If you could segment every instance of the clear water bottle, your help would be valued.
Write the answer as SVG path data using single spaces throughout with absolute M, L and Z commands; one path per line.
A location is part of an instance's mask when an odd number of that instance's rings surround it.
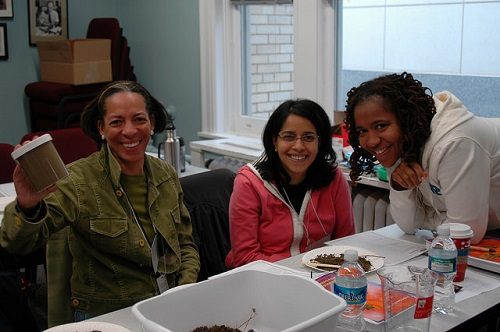
M 450 226 L 447 224 L 443 224 L 437 227 L 437 236 L 431 243 L 429 251 L 429 261 L 428 266 L 435 274 L 437 281 L 435 288 L 433 308 L 435 312 L 445 314 L 453 312 L 455 301 L 455 295 L 453 283 L 453 280 L 456 274 L 457 256 L 457 249 L 453 241 L 450 237 Z
M 358 252 L 355 250 L 346 250 L 344 253 L 344 262 L 337 272 L 334 285 L 334 293 L 339 296 L 345 299 L 347 303 L 347 307 L 339 316 L 337 324 L 337 330 L 342 331 L 365 331 L 366 327 L 363 314 L 363 309 L 366 302 L 367 288 L 367 281 L 364 270 L 358 262 Z

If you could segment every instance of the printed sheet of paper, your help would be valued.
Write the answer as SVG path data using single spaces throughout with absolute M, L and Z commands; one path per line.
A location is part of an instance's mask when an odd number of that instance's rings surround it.
M 455 283 L 463 287 L 455 296 L 455 301 L 459 302 L 480 294 L 494 289 L 500 287 L 500 279 L 498 278 L 491 277 L 468 268 L 466 271 L 466 273 L 464 281 Z
M 374 231 L 368 231 L 356 234 L 346 237 L 326 242 L 327 245 L 347 245 L 360 247 L 371 251 L 378 255 L 385 257 L 385 265 L 396 265 L 418 256 L 426 252 L 425 244 L 421 244 L 399 239 L 389 237 L 379 234 Z

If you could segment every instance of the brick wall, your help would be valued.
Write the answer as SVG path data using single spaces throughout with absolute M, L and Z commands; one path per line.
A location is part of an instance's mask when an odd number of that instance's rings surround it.
M 294 48 L 293 23 L 293 5 L 261 6 L 255 5 L 248 7 L 249 11 L 250 32 L 249 39 L 250 46 L 249 48 L 251 68 L 251 111 L 253 116 L 260 116 L 267 118 L 278 105 L 285 100 L 291 98 L 293 90 L 293 64 L 294 58 L 293 54 Z

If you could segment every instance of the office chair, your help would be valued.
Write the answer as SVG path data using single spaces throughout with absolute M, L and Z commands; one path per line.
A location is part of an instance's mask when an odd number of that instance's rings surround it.
M 180 178 L 180 182 L 184 193 L 184 202 L 190 213 L 193 227 L 193 236 L 198 248 L 200 256 L 201 268 L 198 278 L 198 282 L 204 280 L 211 276 L 227 271 L 225 264 L 225 258 L 230 249 L 229 226 L 229 204 L 230 198 L 233 188 L 235 173 L 228 169 L 221 168 Z
M 12 182 L 12 177 L 14 169 L 16 165 L 15 161 L 11 158 L 11 153 L 14 149 L 13 145 L 6 143 L 0 143 L 0 183 L 5 183 Z

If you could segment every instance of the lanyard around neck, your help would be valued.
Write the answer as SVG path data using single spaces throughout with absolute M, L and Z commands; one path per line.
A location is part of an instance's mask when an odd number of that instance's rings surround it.
M 151 249 L 152 245 L 149 241 L 147 237 L 144 229 L 140 222 L 138 217 L 128 196 L 122 186 L 120 189 L 124 196 L 128 206 L 133 219 L 135 223 L 138 227 L 149 248 Z M 152 223 L 153 229 L 155 233 L 155 237 L 157 235 L 157 231 L 156 227 L 152 221 Z

